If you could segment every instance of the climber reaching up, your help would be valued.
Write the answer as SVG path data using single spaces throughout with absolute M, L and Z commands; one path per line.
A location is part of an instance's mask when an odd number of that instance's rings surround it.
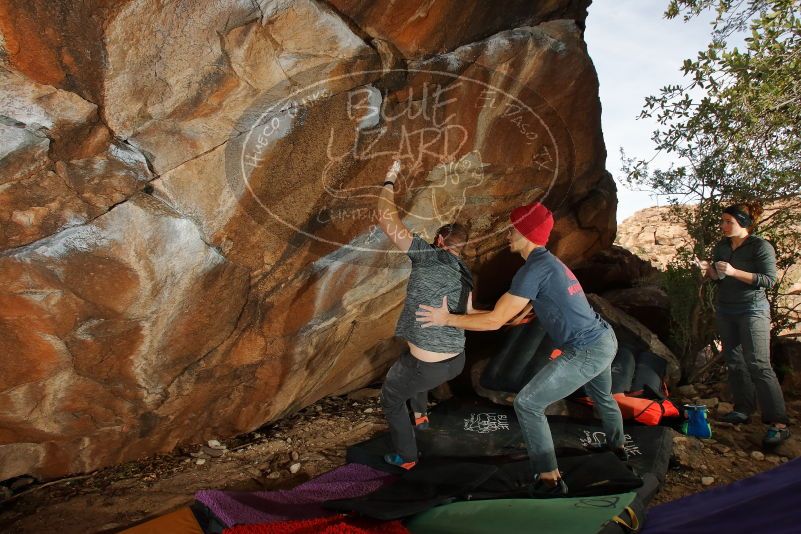
M 412 265 L 403 309 L 396 326 L 395 334 L 407 342 L 407 348 L 389 370 L 381 392 L 381 400 L 395 450 L 385 455 L 385 462 L 410 470 L 417 462 L 418 455 L 414 429 L 423 430 L 428 427 L 427 408 L 428 391 L 457 376 L 463 369 L 465 362 L 465 335 L 463 330 L 458 328 L 424 329 L 414 320 L 417 307 L 422 304 L 436 304 L 441 295 L 447 295 L 452 303 L 450 311 L 459 315 L 472 310 L 471 292 L 473 285 L 471 273 L 461 258 L 461 253 L 468 239 L 467 229 L 459 223 L 446 224 L 437 230 L 433 243 L 429 244 L 418 235 L 410 231 L 402 221 L 394 201 L 394 188 L 401 171 L 400 162 L 396 160 L 387 173 L 378 202 L 378 225 L 397 248 L 408 255 Z M 409 400 L 416 420 L 413 427 L 406 404 Z

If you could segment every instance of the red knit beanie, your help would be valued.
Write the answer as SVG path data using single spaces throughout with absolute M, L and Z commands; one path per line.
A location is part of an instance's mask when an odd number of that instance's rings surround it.
M 527 239 L 535 244 L 542 245 L 546 244 L 554 224 L 554 220 L 551 211 L 542 204 L 537 202 L 532 204 L 527 205 L 516 208 L 511 212 L 510 219 L 515 228 Z

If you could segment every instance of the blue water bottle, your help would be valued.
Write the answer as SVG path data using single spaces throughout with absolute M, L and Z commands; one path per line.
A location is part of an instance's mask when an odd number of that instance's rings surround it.
M 707 419 L 707 407 L 704 405 L 684 405 L 686 419 L 682 426 L 682 432 L 687 435 L 705 439 L 711 438 L 712 434 L 711 427 Z

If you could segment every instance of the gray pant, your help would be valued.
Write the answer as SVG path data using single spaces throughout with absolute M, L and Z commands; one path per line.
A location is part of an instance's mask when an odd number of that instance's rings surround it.
M 768 424 L 788 422 L 782 390 L 770 362 L 770 318 L 768 314 L 757 312 L 753 315 L 717 315 L 717 325 L 723 346 L 723 356 L 728 369 L 728 379 L 736 411 L 749 415 L 755 412 L 757 407 L 757 399 L 762 412 L 762 421 Z
M 382 407 L 390 429 L 391 438 L 396 452 L 406 461 L 417 461 L 418 455 L 414 431 L 406 403 L 410 401 L 414 412 L 426 413 L 428 391 L 458 376 L 463 370 L 465 363 L 465 352 L 445 361 L 432 363 L 419 360 L 410 354 L 407 349 L 389 370 L 381 391 L 381 399 Z
M 564 398 L 583 385 L 587 393 L 592 399 L 600 415 L 608 444 L 613 450 L 624 446 L 623 422 L 620 410 L 611 393 L 611 365 L 617 350 L 617 340 L 611 327 L 606 326 L 607 332 L 600 338 L 588 346 L 564 348 L 562 355 L 549 363 L 522 389 L 515 399 L 514 406 L 528 450 L 530 462 L 535 473 L 549 472 L 558 468 L 552 436 L 544 412 L 550 404 Z

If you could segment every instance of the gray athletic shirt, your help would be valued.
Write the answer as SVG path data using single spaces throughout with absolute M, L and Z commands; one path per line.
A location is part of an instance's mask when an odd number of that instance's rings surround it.
M 468 295 L 473 286 L 472 275 L 462 260 L 449 252 L 429 244 L 415 233 L 408 254 L 412 262 L 412 269 L 408 280 L 407 291 L 404 307 L 396 326 L 395 335 L 404 339 L 425 350 L 442 353 L 457 353 L 464 350 L 465 339 L 464 330 L 452 327 L 436 327 L 422 328 L 420 323 L 416 321 L 416 312 L 420 304 L 441 307 L 443 296 L 447 296 L 449 311 L 461 314 L 466 312 Z

